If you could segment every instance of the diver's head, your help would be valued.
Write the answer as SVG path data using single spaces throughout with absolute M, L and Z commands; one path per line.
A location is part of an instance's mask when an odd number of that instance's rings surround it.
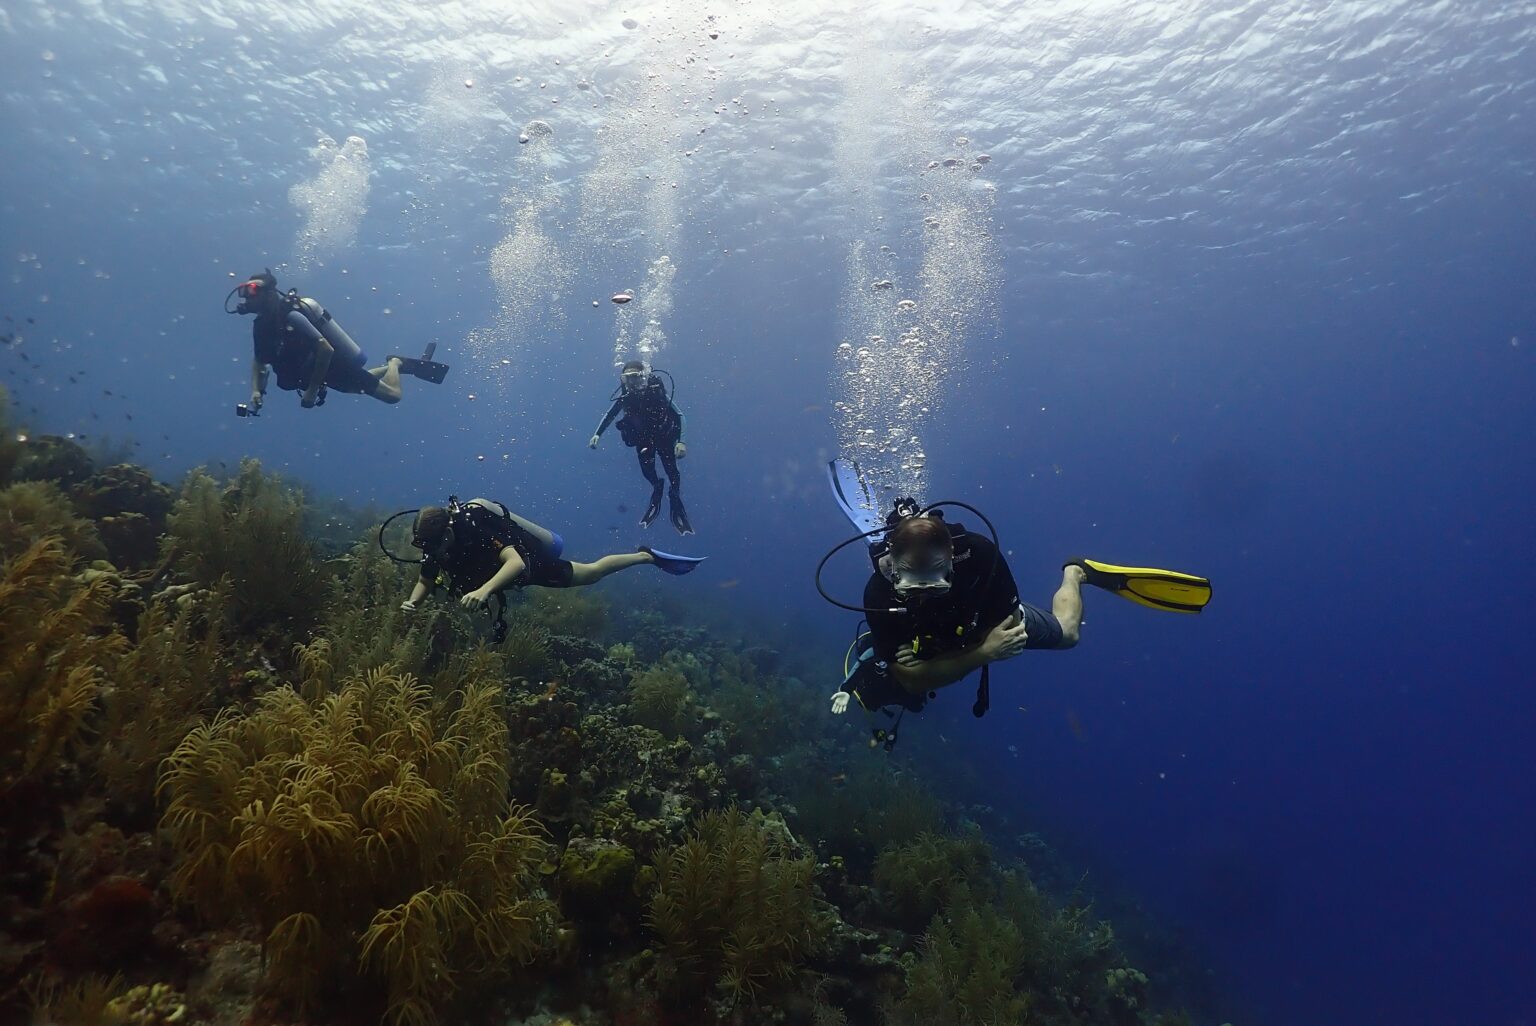
M 251 275 L 248 280 L 236 286 L 230 295 L 238 298 L 238 305 L 231 312 L 241 314 L 260 314 L 271 298 L 277 295 L 276 280 L 268 268 L 262 272 Z
M 428 556 L 440 556 L 452 544 L 453 534 L 448 511 L 442 507 L 428 506 L 419 511 L 413 525 L 412 545 Z
M 649 373 L 643 361 L 633 360 L 626 363 L 621 370 L 621 386 L 627 392 L 637 391 L 644 387 L 649 377 Z
M 887 575 L 902 602 L 920 601 L 947 593 L 951 587 L 954 556 L 953 540 L 944 521 L 936 516 L 910 516 L 896 524 L 887 535 L 889 546 L 889 568 Z

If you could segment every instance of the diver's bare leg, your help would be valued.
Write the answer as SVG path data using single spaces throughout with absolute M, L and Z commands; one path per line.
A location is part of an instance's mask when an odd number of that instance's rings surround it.
M 650 563 L 654 561 L 649 553 L 636 552 L 606 555 L 593 563 L 572 562 L 572 586 L 583 586 L 592 584 L 612 574 L 633 566 Z
M 1061 625 L 1063 637 L 1061 647 L 1068 648 L 1075 646 L 1079 641 L 1083 607 L 1081 593 L 1081 587 L 1086 575 L 1081 566 L 1069 565 L 1064 568 L 1062 583 L 1052 599 L 1052 611 Z
M 378 380 L 378 386 L 373 393 L 373 397 L 389 404 L 399 403 L 403 395 L 400 379 L 400 371 L 401 361 L 397 358 L 391 358 L 384 367 L 372 368 L 367 371 Z

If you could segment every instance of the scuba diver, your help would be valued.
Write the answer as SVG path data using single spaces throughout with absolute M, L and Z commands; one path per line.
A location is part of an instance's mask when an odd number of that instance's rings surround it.
M 1079 641 L 1082 618 L 1082 584 L 1097 586 L 1148 607 L 1196 614 L 1210 601 L 1210 581 L 1175 571 L 1114 565 L 1086 558 L 1068 559 L 1049 611 L 1022 601 L 989 519 L 965 503 L 948 501 L 922 506 L 910 498 L 898 500 L 882 521 L 875 515 L 875 500 L 855 464 L 837 460 L 829 465 L 834 494 L 842 510 L 861 533 L 831 550 L 817 569 L 817 588 L 830 603 L 864 614 L 869 628 L 857 635 L 845 661 L 845 680 L 832 699 L 831 712 L 841 716 L 854 699 L 869 713 L 881 712 L 895 721 L 888 729 L 874 729 L 872 743 L 893 749 L 902 717 L 907 711 L 920 712 L 939 690 L 981 670 L 973 715 L 984 716 L 990 705 L 990 664 L 1014 658 L 1025 650 L 1073 648 Z M 874 570 L 865 588 L 861 607 L 839 602 L 821 588 L 821 572 L 836 551 L 866 538 Z M 991 538 L 944 519 L 942 506 L 955 506 L 975 514 L 986 526 Z
M 658 454 L 670 485 L 670 520 L 680 535 L 694 534 L 680 495 L 680 475 L 676 461 L 686 456 L 687 448 L 683 437 L 685 418 L 674 402 L 675 384 L 670 393 L 656 372 L 639 360 L 627 362 L 622 368 L 620 386 L 611 398 L 612 404 L 588 444 L 591 449 L 597 448 L 602 435 L 622 412 L 617 425 L 623 444 L 636 449 L 642 475 L 652 487 L 652 495 L 639 525 L 648 528 L 659 513 L 665 486 L 656 473 L 655 462 Z
M 390 355 L 384 366 L 367 369 L 365 353 L 323 306 L 313 299 L 300 297 L 295 289 L 281 293 L 269 268 L 236 286 L 225 298 L 226 314 L 255 314 L 253 325 L 254 353 L 249 404 L 237 404 L 238 416 L 258 416 L 267 390 L 269 370 L 275 370 L 279 389 L 302 392 L 301 406 L 307 409 L 324 404 L 328 390 L 368 395 L 392 405 L 402 398 L 400 376 L 403 372 L 433 383 L 441 383 L 449 367 L 431 360 L 436 343 L 429 344 L 421 360 Z M 240 300 L 232 310 L 228 304 L 235 296 Z
M 492 638 L 497 644 L 507 636 L 505 591 L 528 586 L 567 588 L 591 585 L 612 574 L 636 565 L 649 564 L 677 577 L 691 572 L 705 559 L 666 553 L 642 546 L 636 552 L 607 555 L 590 564 L 561 559 L 565 543 L 559 535 L 511 512 L 503 503 L 478 497 L 464 504 L 451 496 L 446 507 L 430 506 L 395 514 L 379 528 L 379 546 L 395 562 L 420 563 L 420 576 L 401 609 L 410 613 L 439 585 L 450 589 L 467 609 L 487 608 L 494 599 Z M 384 531 L 394 519 L 414 513 L 411 545 L 422 552 L 420 560 L 398 557 L 385 546 Z

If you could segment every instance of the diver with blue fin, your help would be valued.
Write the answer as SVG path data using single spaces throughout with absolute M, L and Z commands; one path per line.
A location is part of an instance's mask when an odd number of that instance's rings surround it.
M 645 546 L 632 553 L 607 554 L 591 564 L 563 559 L 564 542 L 560 535 L 512 512 L 505 504 L 480 497 L 463 503 L 451 496 L 446 507 L 432 506 L 398 512 L 380 525 L 378 546 L 395 562 L 421 565 L 419 577 L 400 609 L 411 613 L 435 588 L 444 587 L 460 597 L 460 604 L 471 609 L 493 609 L 492 639 L 498 643 L 507 636 L 505 591 L 528 586 L 567 588 L 588 586 L 629 567 L 649 564 L 670 575 L 681 576 L 692 572 L 706 558 L 669 554 Z M 411 545 L 423 554 L 418 558 L 401 557 L 388 549 L 384 533 L 392 521 L 414 513 Z
M 243 417 L 260 415 L 271 372 L 275 372 L 279 389 L 301 392 L 301 407 L 308 409 L 324 404 L 329 390 L 367 395 L 392 405 L 402 398 L 400 376 L 402 372 L 439 385 L 450 368 L 431 359 L 436 343 L 429 344 L 421 359 L 390 356 L 382 367 L 366 368 L 367 355 L 321 304 L 294 291 L 280 292 L 269 268 L 234 287 L 224 300 L 226 314 L 254 315 L 253 338 L 252 390 L 248 404 L 237 404 L 236 414 Z M 238 304 L 231 309 L 230 300 L 238 298 Z
M 844 714 L 851 700 L 894 721 L 888 728 L 875 729 L 871 743 L 893 749 L 904 713 L 920 711 L 942 688 L 982 671 L 972 714 L 983 717 L 990 706 L 990 665 L 1036 649 L 1068 649 L 1078 644 L 1082 617 L 1082 584 L 1097 586 L 1148 607 L 1197 614 L 1211 599 L 1210 581 L 1193 575 L 1153 568 L 1120 566 L 1086 558 L 1068 559 L 1049 611 L 1022 601 L 992 524 L 980 511 L 962 502 L 944 501 L 922 506 L 910 498 L 898 500 L 882 519 L 876 498 L 854 463 L 838 460 L 828 465 L 834 498 L 859 533 L 829 551 L 815 572 L 818 591 L 829 603 L 865 615 L 868 629 L 859 631 L 845 658 L 845 680 L 833 697 L 832 713 Z M 873 571 L 858 607 L 832 598 L 821 585 L 822 570 L 838 551 L 861 540 L 867 542 Z M 941 506 L 968 510 L 985 524 L 989 537 L 945 520 Z
M 684 438 L 685 418 L 674 402 L 675 381 L 670 391 L 660 377 L 665 371 L 655 370 L 636 359 L 622 366 L 619 387 L 611 397 L 611 405 L 588 443 L 590 448 L 597 448 L 602 435 L 615 420 L 623 443 L 635 449 L 642 474 L 653 490 L 639 526 L 648 528 L 659 513 L 666 485 L 657 474 L 655 464 L 658 456 L 670 486 L 670 521 L 681 536 L 694 534 L 680 494 L 680 473 L 676 462 L 688 454 Z

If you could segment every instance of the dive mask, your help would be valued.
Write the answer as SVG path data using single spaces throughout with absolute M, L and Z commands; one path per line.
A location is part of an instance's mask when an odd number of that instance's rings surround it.
M 643 386 L 648 376 L 646 371 L 626 371 L 621 376 L 621 384 L 625 391 L 633 392 L 640 390 Z
M 953 566 L 953 557 L 951 553 L 935 549 L 926 549 L 891 557 L 889 578 L 895 591 L 903 599 L 916 596 L 936 596 L 944 594 L 950 589 Z

